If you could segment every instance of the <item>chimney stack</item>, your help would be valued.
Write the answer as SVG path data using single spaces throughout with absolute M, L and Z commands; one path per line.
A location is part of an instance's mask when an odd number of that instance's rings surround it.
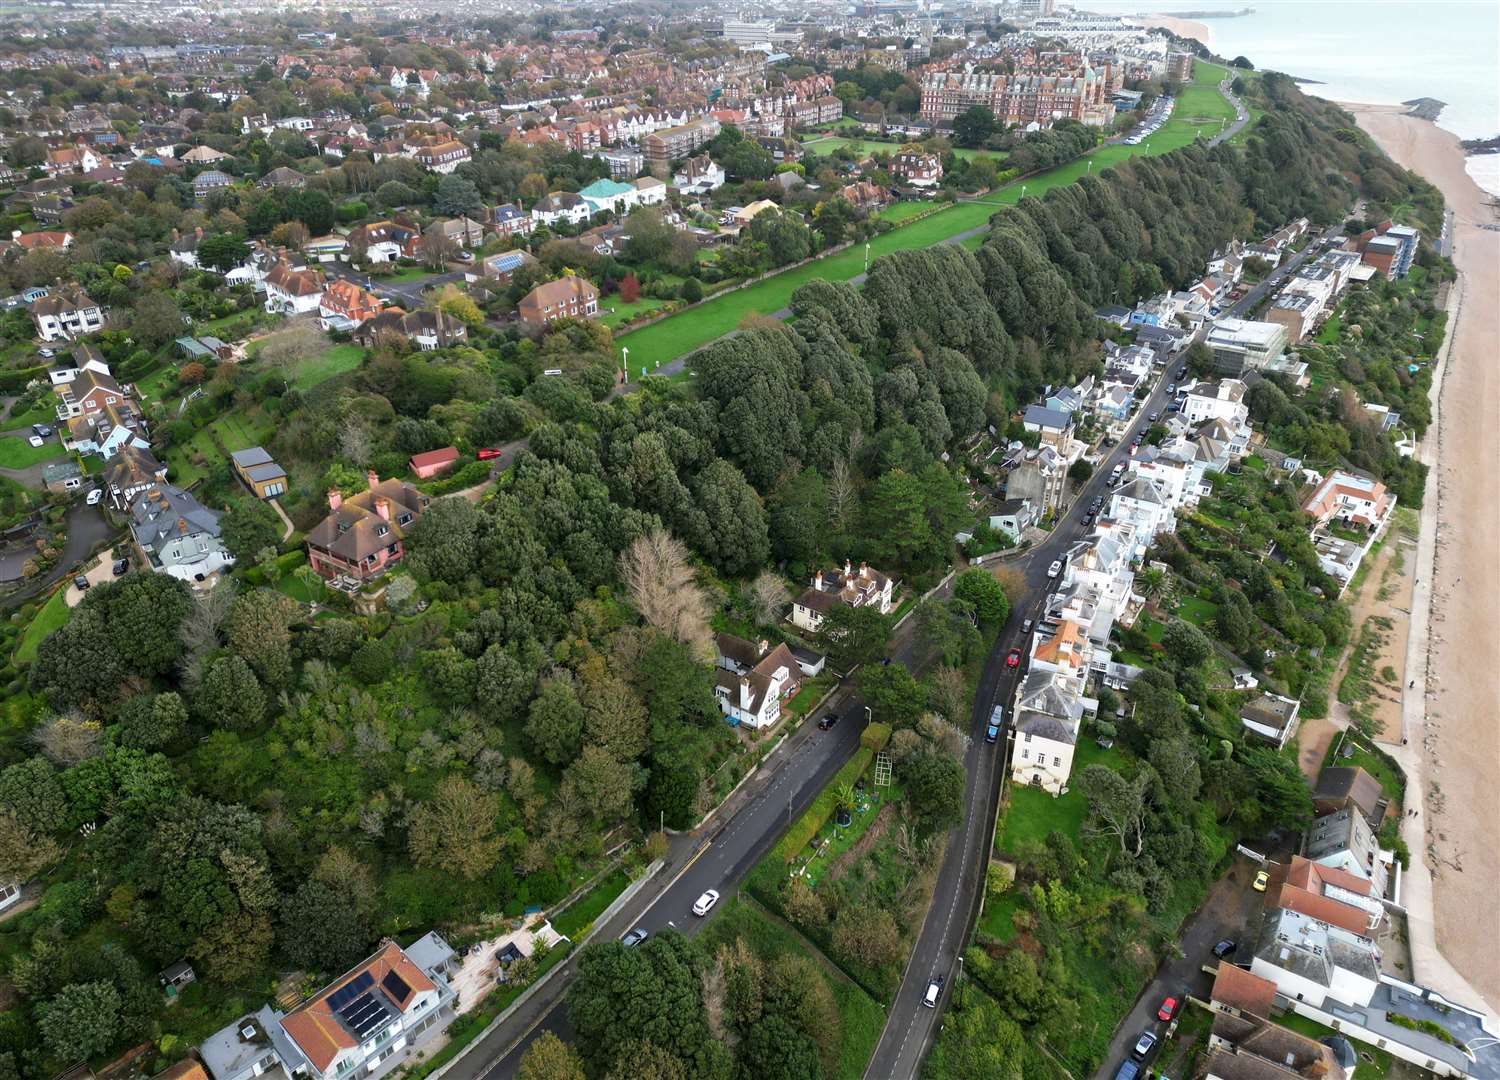
M 816 573 L 814 580 L 814 588 L 819 591 L 821 591 L 823 586 L 823 574 L 821 570 Z
M 342 496 L 340 491 L 336 488 L 330 488 L 327 493 L 328 503 L 331 511 L 337 511 L 341 508 L 342 502 Z
M 371 469 L 366 471 L 367 487 L 372 491 L 378 486 L 380 482 L 378 474 L 375 470 Z
M 852 575 L 852 564 L 850 560 L 846 559 L 843 572 L 846 579 Z
M 391 517 L 391 505 L 390 500 L 383 496 L 377 495 L 374 500 L 374 506 L 377 513 L 384 521 L 389 521 Z
M 740 679 L 739 708 L 746 711 L 750 711 L 752 700 L 750 686 L 748 678 L 742 676 Z

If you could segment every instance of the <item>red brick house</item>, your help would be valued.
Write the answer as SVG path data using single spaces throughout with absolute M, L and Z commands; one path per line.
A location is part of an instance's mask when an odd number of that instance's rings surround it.
M 393 479 L 383 481 L 372 471 L 367 474 L 369 489 L 345 499 L 336 488 L 327 494 L 331 513 L 307 534 L 306 541 L 310 565 L 322 576 L 330 579 L 341 576 L 368 582 L 404 558 L 404 536 L 430 505 L 431 499 L 409 483 Z

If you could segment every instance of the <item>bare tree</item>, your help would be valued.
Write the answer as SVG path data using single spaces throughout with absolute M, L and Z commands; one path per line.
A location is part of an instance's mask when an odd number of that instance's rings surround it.
M 179 629 L 179 635 L 186 649 L 182 662 L 182 679 L 185 689 L 191 692 L 198 685 L 206 659 L 220 644 L 220 630 L 236 595 L 236 580 L 222 574 L 214 587 L 198 597 L 196 603 L 191 606 Z
M 94 756 L 100 752 L 101 728 L 99 723 L 74 711 L 49 718 L 37 727 L 33 734 L 34 740 L 45 756 L 57 764 L 66 768 Z
M 286 377 L 297 364 L 322 349 L 327 341 L 313 322 L 300 322 L 265 337 L 256 354 L 256 359 Z
M 438 225 L 433 225 L 422 235 L 418 244 L 420 257 L 427 267 L 434 270 L 441 270 L 451 260 L 457 256 L 459 249 L 459 243 Z
M 687 646 L 697 655 L 708 658 L 712 650 L 708 603 L 705 593 L 696 583 L 687 548 L 664 530 L 658 529 L 636 539 L 620 557 L 620 571 L 635 606 L 647 623 L 660 632 Z
M 358 467 L 364 467 L 369 461 L 373 450 L 371 437 L 363 422 L 356 417 L 350 416 L 341 427 L 339 441 L 340 455 Z
M 731 1049 L 737 1042 L 737 1034 L 732 1026 L 726 1022 L 726 982 L 722 956 L 713 965 L 701 973 L 701 990 L 706 1023 L 713 1038 Z
M 750 596 L 757 621 L 762 626 L 774 626 L 778 622 L 782 612 L 790 600 L 790 593 L 783 579 L 771 570 L 763 570 L 755 578 L 750 588 Z
M 853 510 L 855 493 L 853 478 L 847 461 L 837 458 L 831 467 L 828 483 L 830 521 L 836 529 L 842 530 L 847 523 L 848 516 Z

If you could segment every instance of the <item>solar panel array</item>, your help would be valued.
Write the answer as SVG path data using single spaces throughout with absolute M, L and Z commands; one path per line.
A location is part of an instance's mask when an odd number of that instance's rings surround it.
M 384 1025 L 388 1017 L 386 1005 L 370 991 L 366 991 L 339 1011 L 339 1015 L 360 1040 L 364 1040 L 376 1030 Z
M 366 970 L 327 997 L 327 1006 L 335 1012 L 341 1014 L 344 1007 L 372 986 L 374 981 L 372 974 Z
M 386 973 L 381 982 L 382 988 L 398 1007 L 404 1003 L 412 992 L 410 987 L 406 982 L 394 969 Z

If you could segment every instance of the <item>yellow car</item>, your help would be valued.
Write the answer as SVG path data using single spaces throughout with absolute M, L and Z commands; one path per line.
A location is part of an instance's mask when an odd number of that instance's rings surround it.
M 1262 870 L 1257 873 L 1252 886 L 1255 891 L 1260 892 L 1265 892 L 1268 886 L 1269 877 L 1267 871 Z

